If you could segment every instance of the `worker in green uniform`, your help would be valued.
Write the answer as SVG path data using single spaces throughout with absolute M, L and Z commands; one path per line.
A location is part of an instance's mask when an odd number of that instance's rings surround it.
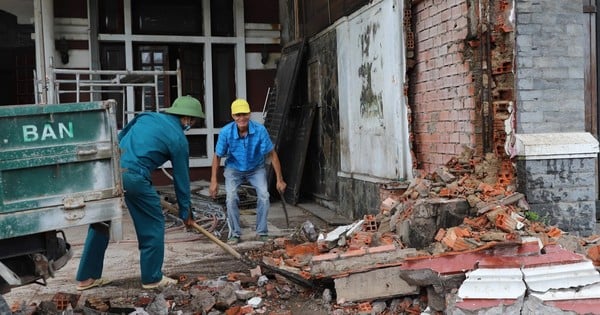
M 179 211 L 179 216 L 189 227 L 193 221 L 190 211 L 189 147 L 185 133 L 195 122 L 195 118 L 204 118 L 201 103 L 190 95 L 177 98 L 171 107 L 166 109 L 164 113 L 148 112 L 137 115 L 119 134 L 121 156 L 120 161 L 126 204 L 133 221 L 137 237 L 140 254 L 141 280 L 143 289 L 151 289 L 176 284 L 177 280 L 164 276 L 162 270 L 164 255 L 164 237 L 165 221 L 160 197 L 152 185 L 151 176 L 153 171 L 169 160 L 172 166 L 174 185 Z M 76 277 L 78 290 L 84 290 L 108 284 L 110 280 L 102 278 L 103 262 L 109 239 L 108 227 L 101 224 L 90 225 Z

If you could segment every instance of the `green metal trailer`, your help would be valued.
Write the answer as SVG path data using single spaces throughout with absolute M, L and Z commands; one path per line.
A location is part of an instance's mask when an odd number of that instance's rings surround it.
M 111 100 L 98 102 L 33 105 L 0 106 L 0 293 L 8 292 L 11 288 L 34 282 L 42 284 L 67 262 L 72 255 L 70 246 L 62 230 L 79 225 L 104 224 L 110 226 L 111 238 L 119 240 L 122 236 L 123 193 L 119 163 L 119 152 L 115 114 L 115 102 Z

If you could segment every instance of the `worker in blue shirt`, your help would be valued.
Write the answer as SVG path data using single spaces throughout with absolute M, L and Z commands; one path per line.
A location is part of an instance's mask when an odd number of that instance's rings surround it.
M 188 227 L 193 221 L 190 208 L 189 148 L 185 133 L 195 122 L 196 118 L 204 118 L 200 101 L 190 96 L 177 97 L 171 108 L 166 109 L 164 113 L 148 112 L 139 114 L 118 134 L 121 153 L 120 164 L 121 165 L 125 202 L 134 223 L 140 254 L 141 280 L 144 290 L 176 284 L 177 280 L 164 276 L 162 270 L 164 255 L 164 235 L 165 221 L 160 197 L 152 185 L 151 173 L 166 162 L 171 160 L 175 189 L 180 217 Z M 76 277 L 78 291 L 108 284 L 110 281 L 102 277 L 103 261 L 109 240 L 108 227 L 100 224 L 90 225 Z
M 266 167 L 266 158 L 270 158 L 276 177 L 276 188 L 282 192 L 286 189 L 286 184 L 282 175 L 280 161 L 265 126 L 250 120 L 250 107 L 247 101 L 243 99 L 237 99 L 231 103 L 231 110 L 233 121 L 224 126 L 219 133 L 212 164 L 211 180 L 209 190 L 210 195 L 215 198 L 218 190 L 217 173 L 221 162 L 221 158 L 225 157 L 224 171 L 226 195 L 227 221 L 229 226 L 228 245 L 238 244 L 241 236 L 238 189 L 241 184 L 247 181 L 255 188 L 257 197 L 256 237 L 260 240 L 265 242 L 268 238 L 267 215 L 270 206 Z

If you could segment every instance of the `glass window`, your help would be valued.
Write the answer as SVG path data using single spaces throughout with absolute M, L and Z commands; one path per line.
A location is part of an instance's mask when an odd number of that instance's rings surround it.
M 235 71 L 235 59 L 234 46 L 226 44 L 216 44 L 212 46 L 213 66 L 212 72 L 213 78 L 213 94 L 214 126 L 219 129 L 231 120 L 230 105 L 232 101 L 236 98 Z
M 100 52 L 101 70 L 125 70 L 126 66 L 125 57 L 125 47 L 123 43 L 100 43 Z M 125 120 L 125 115 L 123 107 L 125 103 L 124 98 L 125 96 L 122 88 L 118 87 L 105 87 L 101 96 L 102 99 L 113 99 L 117 101 L 116 111 L 117 125 L 118 129 L 120 129 L 124 126 Z M 112 79 L 112 74 L 100 77 L 105 80 Z
M 211 0 L 211 36 L 222 36 L 229 37 L 234 36 L 233 4 L 233 0 Z
M 132 0 L 132 30 L 133 34 L 181 35 L 202 35 L 202 8 L 201 1 L 185 0 L 171 0 L 167 1 L 157 0 Z
M 170 92 L 167 87 L 169 86 L 169 76 L 159 76 L 156 83 L 157 91 L 152 86 L 140 87 L 136 88 L 136 111 L 154 111 L 160 108 L 165 108 L 171 105 L 166 103 L 169 98 Z M 169 69 L 168 60 L 168 47 L 161 45 L 142 45 L 135 47 L 139 57 L 137 68 L 143 70 L 156 70 L 161 71 L 164 69 Z M 154 77 L 146 76 L 141 78 L 134 78 L 139 83 L 150 83 L 154 82 Z
M 124 34 L 123 11 L 123 0 L 103 0 L 99 2 L 98 14 L 99 12 L 99 33 L 118 34 Z
M 207 158 L 207 136 L 205 135 L 187 135 L 189 146 L 190 158 Z

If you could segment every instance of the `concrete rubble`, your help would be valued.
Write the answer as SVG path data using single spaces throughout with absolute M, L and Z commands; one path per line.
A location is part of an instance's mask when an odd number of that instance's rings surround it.
M 544 225 L 544 220 L 530 210 L 523 195 L 515 191 L 512 167 L 509 161 L 499 161 L 491 154 L 480 160 L 474 159 L 468 150 L 433 173 L 414 179 L 402 194 L 383 199 L 377 215 L 367 215 L 352 224 L 321 233 L 316 242 L 297 243 L 287 238 L 277 239 L 274 243 L 275 249 L 262 258 L 264 262 L 292 271 L 318 283 L 333 281 L 336 303 L 339 307 L 356 308 L 363 312 L 376 302 L 387 301 L 388 306 L 401 297 L 418 297 L 403 308 L 422 312 L 452 314 L 536 314 L 541 307 L 551 314 L 600 314 L 600 275 L 596 267 L 600 265 L 600 238 L 597 234 L 586 238 L 568 235 L 556 227 Z
M 416 178 L 403 188 L 401 193 L 385 194 L 377 213 L 367 215 L 351 224 L 337 227 L 330 231 L 317 231 L 311 222 L 306 222 L 291 235 L 273 239 L 260 248 L 248 251 L 245 256 L 270 268 L 255 267 L 246 273 L 232 273 L 217 279 L 179 277 L 180 284 L 152 295 L 125 297 L 126 301 L 86 300 L 85 307 L 93 311 L 111 314 L 111 310 L 129 314 L 183 314 L 171 310 L 188 308 L 204 314 L 292 314 L 285 310 L 278 310 L 273 301 L 284 300 L 294 295 L 309 295 L 329 307 L 332 314 L 600 314 L 600 236 L 577 237 L 545 224 L 545 219 L 531 212 L 523 195 L 515 191 L 512 165 L 507 161 L 499 161 L 492 154 L 478 160 L 468 150 L 433 173 Z M 60 311 L 75 307 L 78 297 L 58 292 L 52 304 Z M 313 285 L 300 284 L 281 274 L 267 272 L 278 269 L 293 274 Z M 12 306 L 16 314 L 33 314 L 26 306 Z M 135 309 L 119 309 L 119 305 L 135 305 Z

